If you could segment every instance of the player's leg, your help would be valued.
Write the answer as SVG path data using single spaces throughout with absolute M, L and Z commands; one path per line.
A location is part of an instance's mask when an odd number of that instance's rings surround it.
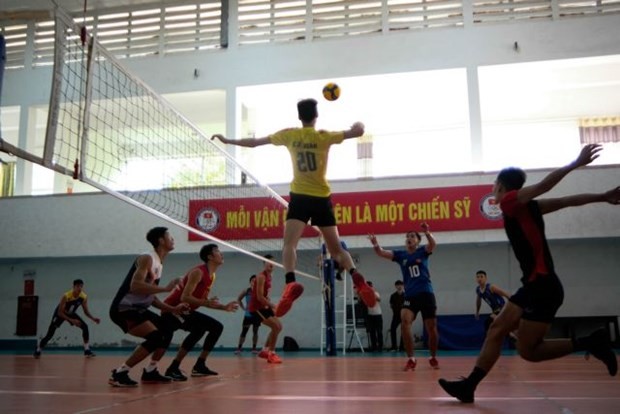
M 181 348 L 191 349 L 204 332 L 207 332 L 200 355 L 192 369 L 192 376 L 199 376 L 218 375 L 218 373 L 209 369 L 206 364 L 206 360 L 218 341 L 223 331 L 223 325 L 215 319 L 199 312 L 193 312 L 189 322 L 193 328 L 192 332 L 184 342 Z M 189 338 L 196 331 L 194 338 Z
M 468 377 L 461 380 L 453 381 L 448 381 L 444 379 L 439 379 L 439 384 L 447 393 L 463 402 L 470 403 L 474 401 L 474 393 L 477 386 L 484 378 L 492 368 L 500 356 L 503 343 L 506 335 L 510 332 L 515 329 L 519 322 L 523 313 L 523 309 L 510 301 L 491 325 L 487 334 L 482 348 L 477 360 L 474 368 Z
M 49 326 L 46 334 L 39 342 L 34 352 L 34 357 L 39 358 L 41 354 L 42 348 L 43 350 L 49 341 L 50 341 L 58 327 L 64 322 L 64 319 L 60 318 L 55 315 L 52 319 Z
M 258 353 L 257 347 L 258 341 L 258 332 L 261 324 L 260 321 L 254 321 L 253 325 L 252 348 L 252 352 L 254 353 Z
M 431 358 L 428 360 L 432 368 L 437 369 L 440 367 L 436 358 L 439 341 L 439 336 L 437 326 L 436 311 L 437 309 L 435 295 L 432 293 L 424 293 L 419 295 L 420 308 L 424 325 L 428 336 L 428 344 Z
M 137 346 L 130 356 L 123 365 L 113 371 L 108 383 L 113 386 L 118 387 L 127 387 L 136 386 L 137 382 L 133 381 L 128 375 L 130 369 L 153 353 L 158 350 L 167 348 L 171 335 L 167 335 L 161 332 L 154 322 L 154 320 L 158 320 L 159 316 L 147 310 L 132 310 L 120 312 L 116 310 L 110 310 L 110 316 L 112 321 L 118 325 L 125 333 L 129 333 L 133 336 L 145 339 L 143 343 Z M 159 375 L 159 382 L 171 382 L 170 378 Z
M 404 370 L 415 370 L 417 362 L 415 358 L 414 351 L 414 347 L 413 332 L 412 328 L 415 317 L 415 313 L 410 309 L 405 307 L 401 309 L 401 330 L 404 348 L 405 352 L 407 356 L 407 361 Z
M 89 327 L 87 323 L 77 314 L 73 314 L 71 317 L 78 320 L 80 323 L 79 328 L 81 329 L 84 349 L 84 356 L 88 358 L 95 357 L 95 355 L 90 348 L 89 343 Z
M 259 318 L 260 316 L 263 324 L 270 328 L 270 332 L 267 338 L 263 349 L 258 353 L 258 357 L 266 359 L 270 363 L 281 363 L 282 361 L 280 358 L 275 352 L 278 337 L 282 329 L 282 325 L 279 319 L 273 315 L 273 311 L 267 309 L 257 312 Z
M 320 226 L 319 228 L 322 234 L 327 249 L 334 260 L 338 262 L 341 267 L 348 270 L 352 278 L 353 284 L 357 291 L 360 298 L 368 308 L 376 305 L 376 297 L 375 292 L 366 282 L 364 278 L 355 267 L 353 260 L 349 253 L 342 246 L 340 240 L 337 226 Z
M 242 348 L 246 338 L 247 333 L 251 325 L 251 319 L 244 317 L 242 323 L 242 328 L 239 339 L 237 349 L 235 350 L 235 354 L 239 354 L 242 352 Z
M 294 218 L 290 218 L 286 220 L 284 228 L 283 255 L 283 265 L 286 273 L 285 278 L 286 284 L 280 300 L 276 306 L 275 315 L 282 318 L 291 308 L 293 303 L 303 292 L 303 287 L 300 283 L 296 282 L 294 271 L 296 264 L 296 251 L 298 242 L 306 226 L 305 222 Z

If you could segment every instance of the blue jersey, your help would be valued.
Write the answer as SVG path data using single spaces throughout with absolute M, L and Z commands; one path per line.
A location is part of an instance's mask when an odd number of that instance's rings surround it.
M 428 258 L 431 253 L 426 252 L 426 247 L 422 246 L 417 248 L 413 253 L 403 250 L 397 250 L 393 251 L 393 257 L 392 261 L 396 262 L 400 266 L 405 289 L 405 297 L 408 298 L 420 293 L 428 292 L 433 293 L 428 264 Z
M 504 307 L 505 301 L 503 297 L 491 291 L 491 285 L 487 283 L 482 291 L 478 285 L 476 288 L 476 294 L 489 305 L 493 313 L 497 313 Z
M 252 293 L 252 289 L 250 288 L 247 289 L 244 299 L 245 301 L 245 312 L 244 317 L 249 318 L 253 316 L 249 310 L 249 305 L 251 298 Z

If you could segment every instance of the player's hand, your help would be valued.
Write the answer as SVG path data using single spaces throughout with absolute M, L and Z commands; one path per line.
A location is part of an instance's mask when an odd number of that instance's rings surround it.
M 215 134 L 211 136 L 211 140 L 217 139 L 223 143 L 228 145 L 229 141 L 226 137 L 221 134 Z
M 604 200 L 611 204 L 616 205 L 620 204 L 620 186 L 615 188 L 604 193 Z
M 180 283 L 181 279 L 182 278 L 173 278 L 166 286 L 166 291 L 170 292 L 171 291 Z
M 101 323 L 100 322 L 100 318 L 95 318 L 97 317 L 93 318 L 93 321 L 97 324 Z
M 374 234 L 370 234 L 367 236 L 369 240 L 373 246 L 377 246 L 378 244 L 376 236 Z
M 421 224 L 421 228 L 424 233 L 426 233 L 430 231 L 430 227 L 429 227 L 428 223 L 424 222 Z
M 81 327 L 81 322 L 77 319 L 71 319 L 70 321 L 72 325 L 77 327 Z
M 225 305 L 225 310 L 228 312 L 236 312 L 239 307 L 238 303 L 236 301 L 232 301 Z
M 589 144 L 584 146 L 576 160 L 573 163 L 576 168 L 590 164 L 592 162 L 600 156 L 599 152 L 603 149 L 602 145 L 598 144 Z
M 175 315 L 180 315 L 189 313 L 191 308 L 190 308 L 189 304 L 185 303 L 186 302 L 182 302 L 173 307 L 172 313 L 177 314 Z
M 474 315 L 476 320 L 479 320 L 479 313 L 475 313 L 475 315 Z

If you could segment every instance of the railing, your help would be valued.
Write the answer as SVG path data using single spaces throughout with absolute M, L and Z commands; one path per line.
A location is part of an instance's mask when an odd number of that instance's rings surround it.
M 517 21 L 554 20 L 620 13 L 620 0 L 367 0 L 237 0 L 236 38 L 233 43 L 238 46 L 250 46 L 255 44 L 291 42 L 308 42 L 331 38 L 362 35 L 383 35 L 396 32 L 442 28 L 459 28 L 490 24 L 504 24 Z M 227 26 L 220 1 L 195 0 L 190 2 L 170 1 L 161 6 L 145 5 L 108 10 L 74 17 L 77 23 L 86 25 L 117 58 L 164 55 L 221 48 L 223 43 L 221 33 Z M 0 21 L 0 28 L 7 41 L 7 70 L 51 65 L 54 23 L 51 19 L 44 21 Z

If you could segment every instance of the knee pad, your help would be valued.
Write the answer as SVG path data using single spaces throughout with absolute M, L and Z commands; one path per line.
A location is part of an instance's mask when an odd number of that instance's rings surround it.
M 145 341 L 140 345 L 150 352 L 152 352 L 157 349 L 166 347 L 165 339 L 161 331 L 156 330 L 145 336 Z

